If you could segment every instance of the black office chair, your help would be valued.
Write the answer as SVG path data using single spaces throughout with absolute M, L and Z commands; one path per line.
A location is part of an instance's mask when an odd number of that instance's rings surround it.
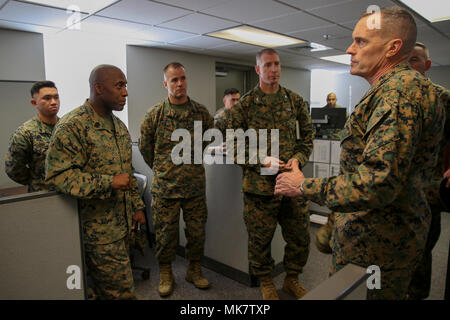
M 135 240 L 138 236 L 137 232 L 140 232 L 138 237 L 142 237 L 145 234 L 146 240 L 146 245 L 151 246 L 150 235 L 148 219 L 146 215 L 145 233 L 141 233 L 143 232 L 141 228 L 145 227 L 138 224 L 136 227 L 135 234 L 134 233 Z M 144 202 L 144 195 L 147 185 L 147 180 L 148 180 L 146 176 L 138 173 L 134 173 L 138 183 L 139 194 Z M 143 271 L 141 275 L 143 280 L 148 280 L 150 277 L 150 268 L 146 267 L 138 266 L 134 264 L 134 255 L 130 247 L 130 257 L 132 269 Z M 145 207 L 143 212 L 146 213 Z

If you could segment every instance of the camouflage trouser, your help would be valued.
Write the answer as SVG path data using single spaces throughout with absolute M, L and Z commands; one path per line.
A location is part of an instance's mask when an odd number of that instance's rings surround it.
M 244 219 L 248 234 L 248 257 L 252 273 L 257 277 L 270 274 L 274 267 L 274 261 L 271 255 L 271 242 L 277 226 L 277 222 L 280 224 L 283 237 L 286 242 L 283 264 L 287 274 L 296 274 L 301 273 L 309 255 L 310 231 L 310 226 L 308 204 L 304 201 L 302 207 L 297 203 L 298 199 L 294 198 L 275 196 L 262 196 L 246 193 L 244 193 Z
M 337 272 L 350 263 L 366 268 L 372 265 L 380 267 L 380 276 L 381 288 L 377 289 L 367 290 L 367 299 L 388 300 L 402 300 L 407 299 L 409 285 L 415 268 L 420 260 L 423 248 L 417 248 L 414 254 L 402 254 L 405 245 L 397 241 L 398 251 L 389 253 L 383 251 L 384 245 L 376 237 L 366 238 L 363 235 L 352 233 L 350 229 L 345 232 L 339 231 L 339 213 L 335 213 L 335 222 L 333 227 L 332 242 L 332 261 L 330 269 L 330 276 Z M 364 243 L 364 247 L 355 245 L 353 241 L 359 241 Z M 347 232 L 348 238 L 342 236 Z M 339 233 L 340 237 L 336 237 Z
M 427 298 L 429 294 L 431 286 L 432 260 L 432 251 L 439 238 L 441 230 L 441 212 L 446 210 L 440 205 L 431 205 L 432 218 L 431 223 L 430 230 L 428 235 L 424 253 L 418 265 L 413 274 L 408 291 L 409 299 L 417 300 Z
M 380 289 L 367 289 L 367 300 L 403 300 L 407 299 L 408 288 L 413 272 L 413 268 L 391 269 L 386 269 L 380 268 L 380 282 L 381 284 Z M 337 259 L 335 252 L 333 252 L 332 259 L 332 267 L 331 265 L 329 276 L 331 276 L 342 269 L 348 263 L 343 263 L 338 257 Z M 367 269 L 372 264 L 360 265 L 357 263 L 353 263 Z M 336 263 L 336 260 L 340 260 L 341 263 Z
M 204 195 L 185 199 L 173 199 L 161 198 L 153 195 L 152 201 L 153 219 L 156 236 L 156 257 L 160 263 L 170 263 L 175 260 L 176 252 L 176 248 L 178 244 L 179 230 L 180 207 L 183 211 L 183 218 L 186 224 L 185 235 L 187 240 L 186 249 L 186 258 L 190 261 L 196 261 L 200 260 L 204 253 L 205 233 L 205 226 L 207 218 L 207 213 L 206 200 Z
M 134 292 L 134 283 L 129 255 L 128 240 L 129 239 L 125 238 L 109 244 L 101 245 L 85 244 L 85 251 L 86 263 L 88 271 L 88 275 L 91 279 L 93 283 L 93 287 L 88 289 L 96 296 L 91 298 L 106 300 L 117 299 L 136 299 Z

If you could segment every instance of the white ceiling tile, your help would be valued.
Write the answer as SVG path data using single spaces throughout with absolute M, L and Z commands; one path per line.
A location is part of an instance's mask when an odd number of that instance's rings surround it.
M 188 0 L 190 1 L 184 0 L 162 0 L 156 2 L 163 2 L 168 4 L 171 5 L 177 6 L 182 8 L 186 8 L 191 10 L 198 11 L 210 8 L 215 6 L 219 4 L 231 0 Z
M 353 0 L 283 0 L 279 1 L 290 5 L 303 10 L 312 9 L 326 6 L 335 5 L 341 3 L 352 1 Z
M 108 18 L 95 16 L 91 16 L 81 22 L 81 31 L 99 34 L 103 34 L 112 36 L 116 37 L 131 38 L 141 39 L 140 32 L 146 25 L 134 23 Z
M 0 20 L 0 28 L 2 28 L 18 30 L 30 32 L 40 33 L 47 34 L 52 34 L 57 32 L 61 30 L 60 28 L 49 27 L 36 25 L 21 23 L 12 22 L 5 20 Z
M 328 35 L 329 40 L 350 37 L 351 37 L 352 33 L 353 32 L 349 30 L 335 25 L 330 25 L 328 26 L 304 31 L 288 33 L 290 35 L 313 42 L 317 42 L 321 44 L 328 45 L 323 41 L 325 40 L 324 35 Z
M 225 20 L 198 13 L 193 13 L 177 19 L 158 25 L 159 26 L 170 28 L 178 30 L 188 30 L 191 32 L 199 34 L 203 34 L 227 28 L 239 25 L 238 24 Z
M 331 24 L 320 19 L 314 17 L 306 13 L 294 11 L 290 14 L 283 16 L 275 18 L 271 18 L 267 20 L 251 23 L 255 26 L 260 27 L 265 29 L 282 33 L 289 33 L 302 30 L 325 26 L 326 25 L 331 25 Z
M 234 42 L 207 36 L 197 36 L 193 37 L 177 41 L 172 42 L 178 45 L 183 45 L 191 47 L 206 49 L 214 48 L 215 47 L 233 44 Z
M 191 11 L 145 0 L 123 0 L 97 13 L 96 15 L 113 18 L 148 24 L 152 25 L 157 24 L 191 13 Z
M 270 0 L 230 0 L 230 1 L 202 11 L 205 13 L 243 23 L 249 23 L 260 20 L 283 15 L 290 13 L 294 9 Z
M 0 19 L 16 22 L 32 24 L 60 28 L 64 28 L 71 24 L 74 20 L 71 18 L 73 15 L 63 10 L 25 3 L 10 1 L 0 10 Z M 85 13 L 78 16 L 82 19 L 82 18 L 86 17 Z
M 310 70 L 314 69 L 329 68 L 342 68 L 344 67 L 340 64 L 319 59 L 312 59 L 308 57 L 297 57 L 297 58 L 290 60 L 282 62 L 282 66 L 293 67 L 302 68 Z
M 348 21 L 350 22 L 340 23 L 340 25 L 348 28 L 352 30 L 353 30 L 359 20 L 360 19 L 355 19 L 357 20 Z
M 349 2 L 341 3 L 334 5 L 320 8 L 308 10 L 310 12 L 314 14 L 334 22 L 337 23 L 343 23 L 347 22 L 352 21 L 359 18 L 364 11 L 365 13 L 370 5 L 378 5 L 380 8 L 388 6 L 392 6 L 392 2 L 387 0 L 354 0 Z
M 166 29 L 165 28 L 145 26 L 140 32 L 141 36 L 149 40 L 167 43 L 169 43 L 180 40 L 193 37 L 195 34 L 190 33 L 172 30 Z
M 316 57 L 316 58 L 324 56 L 328 56 L 344 54 L 345 52 L 341 50 L 333 49 L 328 50 L 311 52 L 309 49 L 302 49 L 288 48 L 284 50 L 291 52 L 292 53 L 296 53 L 305 56 L 312 57 Z
M 432 25 L 438 29 L 442 32 L 447 35 L 450 35 L 450 20 L 445 20 L 447 21 L 444 21 L 432 23 Z
M 213 49 L 220 51 L 226 52 L 243 53 L 255 53 L 255 54 L 262 49 L 262 47 L 250 45 L 251 44 L 247 44 L 235 42 L 234 43 L 227 45 L 214 47 Z
M 291 52 L 289 48 L 285 48 L 281 49 L 278 49 L 277 52 L 280 58 L 281 64 L 283 65 L 285 61 L 289 61 L 297 59 L 305 58 L 307 57 L 303 56 L 297 52 L 292 51 Z
M 331 39 L 325 40 L 323 39 L 317 42 L 319 43 L 326 46 L 340 50 L 345 52 L 350 45 L 351 45 L 353 41 L 352 37 L 342 37 L 344 38 L 335 39 Z

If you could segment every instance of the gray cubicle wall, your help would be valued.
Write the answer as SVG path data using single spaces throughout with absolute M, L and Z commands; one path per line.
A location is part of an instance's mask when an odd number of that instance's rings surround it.
M 45 70 L 43 40 L 43 35 L 38 33 L 27 32 L 5 29 L 0 28 L 0 41 L 1 45 L 0 56 L 0 167 L 0 188 L 7 188 L 19 186 L 8 178 L 4 171 L 4 160 L 8 145 L 9 139 L 16 128 L 36 114 L 36 110 L 30 103 L 30 89 L 34 81 L 45 80 Z
M 44 48 L 43 39 L 43 35 L 39 33 L 20 31 L 0 28 L 0 41 L 1 45 L 0 56 L 0 80 L 14 81 L 41 80 L 45 77 Z
M 38 192 L 23 195 L 0 198 L 0 300 L 6 300 L 13 299 L 17 300 L 28 299 L 60 300 L 85 299 L 85 282 L 82 243 L 77 203 L 75 199 L 54 193 Z M 80 284 L 79 288 L 68 289 L 68 281 L 70 286 Z
M 0 95 L 1 99 L 0 112 L 0 188 L 7 188 L 20 186 L 7 176 L 4 169 L 4 160 L 8 147 L 10 138 L 14 131 L 23 123 L 36 115 L 36 110 L 30 103 L 30 92 L 29 92 L 33 82 L 6 82 L 0 81 Z

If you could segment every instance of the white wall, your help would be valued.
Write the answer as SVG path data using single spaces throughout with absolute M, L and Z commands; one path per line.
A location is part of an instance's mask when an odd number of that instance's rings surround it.
M 1 45 L 0 54 L 0 95 L 1 99 L 0 106 L 0 188 L 6 188 L 20 186 L 7 176 L 4 170 L 4 160 L 9 144 L 9 140 L 14 131 L 23 123 L 31 118 L 36 114 L 36 110 L 30 103 L 30 89 L 34 81 L 44 80 L 45 77 L 43 39 L 42 34 L 10 30 L 4 29 L 0 29 L 0 41 Z
M 348 73 L 342 73 L 337 75 L 336 80 L 336 94 L 338 99 L 337 103 L 343 107 L 347 108 L 348 115 L 353 112 L 354 108 L 359 102 L 364 95 L 370 88 L 370 84 L 366 80 L 361 77 L 352 75 Z
M 282 67 L 282 70 L 280 80 L 280 85 L 289 89 L 301 95 L 304 100 L 310 101 L 311 76 L 311 72 L 307 70 L 290 68 L 286 67 Z
M 47 79 L 54 81 L 59 91 L 61 103 L 60 111 L 58 115 L 61 116 L 83 104 L 85 100 L 89 97 L 89 85 L 88 81 L 91 70 L 96 66 L 102 64 L 111 64 L 117 66 L 126 74 L 126 49 L 125 40 L 77 31 L 65 31 L 64 33 L 44 36 L 45 58 L 45 69 Z M 128 124 L 127 104 L 122 112 L 114 112 L 127 126 Z
M 311 71 L 311 107 L 322 107 L 326 105 L 326 97 L 330 92 L 334 92 L 337 97 L 337 104 L 347 109 L 349 115 L 353 110 L 355 106 L 360 100 L 370 87 L 369 83 L 363 78 L 346 73 L 332 71 L 320 69 Z
M 150 107 L 158 103 L 167 97 L 167 91 L 163 85 L 163 68 L 169 63 L 175 61 L 182 63 L 186 69 L 188 95 L 194 100 L 204 105 L 209 110 L 212 115 L 215 113 L 216 107 L 215 61 L 213 57 L 189 53 L 184 52 L 134 46 L 127 46 L 127 64 L 129 87 L 129 130 L 133 141 L 137 141 L 139 134 L 141 121 Z

